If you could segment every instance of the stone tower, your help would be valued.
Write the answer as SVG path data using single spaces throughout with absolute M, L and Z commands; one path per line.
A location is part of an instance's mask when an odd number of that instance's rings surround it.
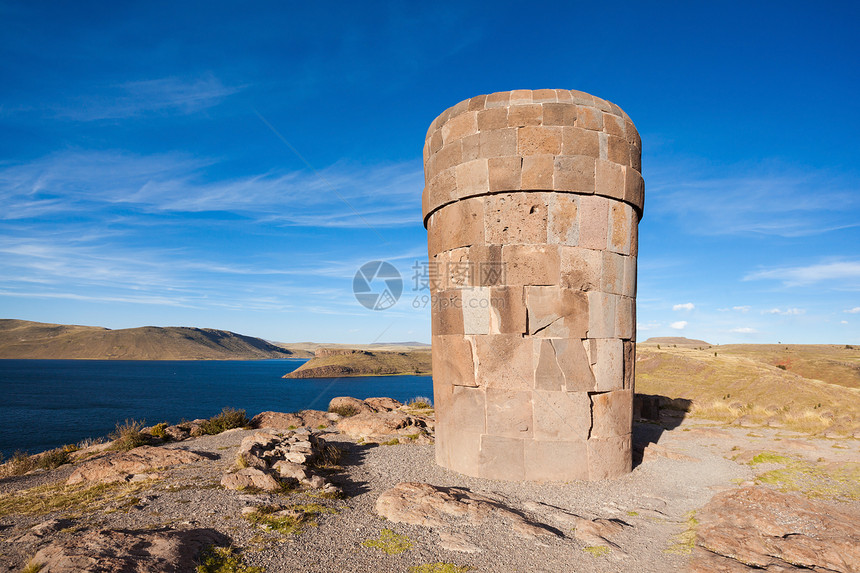
M 628 116 L 617 105 L 579 91 L 543 89 L 493 93 L 467 99 L 443 112 L 428 128 L 424 149 L 426 187 L 422 197 L 431 271 L 433 377 L 436 414 L 436 463 L 471 476 L 511 480 L 593 480 L 619 476 L 631 470 L 631 437 L 635 350 L 635 313 L 637 234 L 644 202 L 640 137 Z

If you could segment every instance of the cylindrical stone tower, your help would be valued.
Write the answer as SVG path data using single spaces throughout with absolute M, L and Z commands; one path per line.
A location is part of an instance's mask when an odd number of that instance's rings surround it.
M 630 118 L 616 105 L 576 90 L 514 90 L 473 97 L 445 111 L 429 127 L 424 148 L 426 186 L 423 195 L 424 222 L 427 229 L 431 278 L 433 377 L 436 414 L 436 460 L 440 465 L 471 476 L 511 480 L 593 480 L 622 475 L 631 470 L 631 439 L 634 372 L 637 231 L 644 203 L 640 138 Z

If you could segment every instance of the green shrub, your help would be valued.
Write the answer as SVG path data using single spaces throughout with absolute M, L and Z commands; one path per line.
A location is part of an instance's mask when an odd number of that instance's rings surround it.
M 143 427 L 143 422 L 131 419 L 127 419 L 123 424 L 117 422 L 115 431 L 110 436 L 113 442 L 109 449 L 116 450 L 127 451 L 149 443 L 148 439 L 141 431 Z
M 407 403 L 407 407 L 414 409 L 432 409 L 433 407 L 432 399 L 426 397 L 420 396 L 414 398 Z
M 31 560 L 21 571 L 21 573 L 37 573 L 44 568 L 44 564 L 36 562 Z
M 354 406 L 348 404 L 332 407 L 330 407 L 328 411 L 331 413 L 335 413 L 343 417 L 350 417 L 358 414 L 360 410 Z
M 240 555 L 232 548 L 227 547 L 207 546 L 201 552 L 198 558 L 200 564 L 195 568 L 195 573 L 264 573 L 265 569 L 260 567 L 250 566 L 244 564 Z
M 439 562 L 435 563 L 429 563 L 416 566 L 410 568 L 408 573 L 465 573 L 473 569 L 469 566 L 459 566 L 448 563 Z
M 167 426 L 169 425 L 165 422 L 161 422 L 152 427 L 149 432 L 152 436 L 166 441 L 170 439 L 166 431 Z
M 224 407 L 220 413 L 204 422 L 200 427 L 202 433 L 210 435 L 215 435 L 230 429 L 247 427 L 251 421 L 247 418 L 245 409 L 235 409 L 228 407 Z
M 370 539 L 362 542 L 362 546 L 370 548 L 376 548 L 390 555 L 398 554 L 406 551 L 412 547 L 412 542 L 404 535 L 397 534 L 389 529 L 383 529 L 378 539 Z

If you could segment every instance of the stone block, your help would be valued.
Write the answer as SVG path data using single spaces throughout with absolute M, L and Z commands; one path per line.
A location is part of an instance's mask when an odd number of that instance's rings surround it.
M 508 157 L 496 157 L 488 159 L 489 179 L 489 192 L 510 191 L 514 191 L 522 188 L 521 180 L 523 159 L 518 156 L 512 156 Z
M 529 126 L 517 128 L 518 152 L 520 156 L 539 155 L 557 155 L 561 153 L 562 132 L 560 127 Z
M 432 169 L 437 173 L 456 167 L 462 163 L 462 142 L 458 140 L 443 146 L 433 157 Z
M 587 291 L 599 290 L 601 283 L 602 261 L 602 251 L 575 247 L 561 246 L 559 250 L 560 264 L 560 286 Z
M 490 329 L 492 334 L 524 334 L 527 328 L 526 321 L 527 312 L 525 302 L 525 287 L 509 286 L 501 286 L 499 287 L 491 287 L 490 292 L 491 311 L 490 322 Z
M 433 134 L 429 140 L 429 148 L 430 154 L 435 154 L 442 148 L 443 144 L 442 134 L 440 130 L 435 130 Z
M 589 305 L 589 317 L 588 338 L 611 338 L 615 336 L 615 320 L 617 299 L 617 295 L 596 291 L 591 291 L 587 293 Z
M 589 107 L 594 106 L 595 97 L 590 94 L 576 90 L 570 90 L 571 100 L 575 103 L 581 106 L 587 106 Z
M 566 156 L 585 156 L 595 158 L 599 158 L 599 139 L 598 132 L 571 126 L 568 123 L 562 130 L 562 154 Z
M 623 200 L 625 189 L 625 172 L 624 167 L 607 160 L 599 159 L 596 161 L 595 192 L 596 194 L 620 200 Z
M 489 334 L 490 330 L 490 287 L 472 286 L 474 287 L 464 288 L 460 290 L 464 328 L 465 335 L 482 335 Z
M 509 127 L 540 126 L 542 122 L 543 108 L 540 104 L 531 103 L 524 105 L 517 105 L 509 107 L 507 119 Z
M 447 445 L 449 464 L 445 466 L 457 472 L 475 477 L 480 477 L 480 455 L 481 450 L 482 434 L 473 432 L 459 431 L 455 427 L 447 440 Z
M 517 139 L 516 130 L 511 128 L 480 132 L 480 156 L 488 158 L 493 157 L 508 156 L 512 156 L 516 155 L 517 149 Z
M 554 157 L 551 155 L 535 155 L 523 157 L 522 170 L 522 189 L 527 190 L 553 190 Z
M 590 194 L 594 192 L 595 186 L 595 158 L 583 156 L 558 156 L 554 158 L 553 181 L 553 189 L 560 191 L 571 191 L 584 194 Z
M 639 232 L 638 228 L 639 216 L 634 210 L 633 217 L 633 221 L 631 225 L 630 253 L 631 256 L 636 256 L 638 253 L 638 242 Z
M 501 285 L 506 276 L 506 269 L 502 259 L 502 245 L 476 245 L 469 248 L 468 257 L 472 281 L 475 286 L 492 286 Z
M 600 290 L 606 293 L 617 294 L 622 294 L 624 281 L 624 270 L 625 256 L 609 251 L 602 251 L 602 266 Z
M 565 389 L 565 379 L 557 360 L 555 350 L 550 339 L 534 339 L 533 343 L 535 350 L 534 359 L 536 363 L 534 377 L 534 388 L 542 390 L 559 392 Z
M 475 388 L 455 386 L 452 391 L 450 410 L 448 420 L 450 425 L 459 431 L 480 433 L 486 433 L 487 423 L 487 408 L 486 391 L 481 388 Z
M 630 145 L 635 147 L 640 150 L 642 149 L 641 140 L 637 130 L 632 122 L 629 118 L 625 118 L 625 132 L 627 140 Z
M 568 339 L 550 339 L 556 354 L 556 358 L 565 380 L 565 390 L 569 392 L 589 392 L 595 390 L 596 382 L 590 359 L 580 338 L 572 338 Z
M 556 102 L 558 98 L 557 97 L 555 89 L 539 89 L 532 91 L 532 101 L 536 103 Z
M 548 196 L 547 242 L 553 244 L 577 246 L 579 237 L 579 199 L 577 195 L 566 193 L 555 193 Z
M 573 102 L 573 99 L 570 90 L 556 89 L 555 91 L 558 102 L 562 103 L 569 102 Z
M 486 421 L 487 433 L 492 435 L 519 438 L 531 438 L 533 434 L 533 420 L 532 397 L 531 389 L 525 390 L 512 390 L 493 388 L 486 388 Z
M 460 291 L 456 289 L 447 289 L 439 292 L 433 302 L 433 307 L 431 313 L 431 317 L 432 335 L 464 334 L 463 327 L 463 317 L 461 307 Z
M 582 442 L 583 446 L 585 441 L 589 436 L 592 424 L 591 401 L 587 392 L 572 392 L 535 390 L 533 394 L 534 426 L 534 436 L 535 440 Z
M 579 440 L 575 441 L 547 442 L 535 440 L 526 442 L 524 447 L 525 479 L 537 481 L 555 481 L 588 480 L 588 451 L 586 442 Z
M 457 196 L 461 198 L 471 196 L 484 194 L 489 186 L 488 171 L 488 164 L 486 159 L 480 159 L 464 163 L 456 166 L 455 173 L 457 184 Z
M 521 89 L 519 90 L 512 90 L 510 93 L 510 104 L 513 108 L 513 106 L 525 104 L 532 103 L 532 91 L 525 89 Z
M 442 127 L 442 137 L 445 144 L 472 134 L 477 133 L 478 129 L 477 124 L 477 112 L 465 112 L 450 118 Z
M 637 171 L 641 173 L 642 169 L 641 162 L 641 152 L 638 148 L 630 147 L 630 167 Z
M 481 95 L 473 97 L 469 100 L 469 104 L 468 111 L 480 111 L 484 109 L 485 104 L 487 96 L 485 95 Z
M 558 247 L 554 245 L 502 245 L 502 260 L 507 281 L 510 286 L 531 285 L 557 285 L 560 279 Z
M 437 258 L 442 267 L 438 269 L 439 277 L 440 290 L 449 289 L 457 289 L 465 287 L 476 286 L 476 266 L 470 258 L 473 249 L 480 248 L 480 244 L 478 246 L 455 248 L 441 254 Z M 445 300 L 439 299 L 440 304 L 446 304 Z M 456 304 L 461 303 L 457 299 Z
M 576 119 L 576 106 L 564 103 L 547 103 L 543 105 L 543 119 L 542 124 L 545 126 L 573 126 Z
M 528 335 L 546 338 L 584 338 L 587 332 L 588 324 L 588 301 L 585 293 L 578 290 L 564 288 L 557 286 L 526 286 L 526 296 Z
M 424 208 L 425 213 L 435 207 L 448 202 L 453 201 L 457 194 L 456 174 L 454 166 L 452 168 L 439 172 L 430 182 L 428 189 L 424 195 L 427 199 L 427 204 Z
M 521 390 L 531 389 L 533 384 L 532 355 L 532 341 L 516 334 L 500 334 L 496 335 L 480 336 L 475 337 L 475 355 L 477 359 L 476 372 L 476 380 L 479 387 Z
M 483 244 L 484 240 L 483 226 L 484 210 L 484 204 L 482 198 L 469 198 L 446 205 L 436 211 L 428 221 L 427 231 L 429 251 L 434 254 L 460 247 L 469 246 L 475 244 Z
M 514 244 L 544 244 L 547 240 L 547 204 L 548 194 L 540 193 L 503 193 L 488 196 L 484 198 L 484 234 L 486 243 L 507 245 Z
M 613 110 L 609 102 L 603 99 L 596 96 L 592 96 L 594 101 L 594 107 L 603 112 L 609 113 Z
M 461 139 L 461 156 L 463 162 L 468 162 L 477 159 L 481 157 L 480 150 L 480 133 L 475 133 L 470 135 L 466 136 Z
M 629 255 L 624 260 L 624 283 L 621 294 L 635 299 L 637 290 L 637 257 L 633 255 Z
M 623 367 L 624 363 L 624 355 L 623 342 L 616 338 L 593 339 L 596 343 L 596 360 L 593 354 L 590 359 L 594 362 L 592 367 L 595 379 L 595 392 L 605 392 L 623 389 L 624 385 Z
M 452 119 L 459 115 L 469 111 L 470 103 L 470 99 L 466 99 L 459 102 L 450 108 L 449 119 Z
M 625 166 L 628 166 L 630 162 L 630 158 L 629 145 L 624 138 L 612 135 L 608 135 L 607 140 L 607 159 L 612 162 Z
M 632 434 L 632 422 L 633 394 L 631 390 L 625 389 L 613 391 L 591 394 L 592 426 L 590 434 L 590 438 L 608 438 L 626 436 Z
M 616 304 L 616 313 L 615 336 L 624 340 L 630 340 L 634 338 L 635 334 L 635 300 L 629 297 L 623 296 L 618 296 Z
M 636 346 L 635 341 L 624 341 L 624 388 L 635 392 L 635 360 Z
M 598 480 L 616 478 L 630 472 L 632 467 L 631 435 L 609 438 L 593 438 L 587 441 L 588 450 L 589 480 L 593 481 Z
M 603 119 L 604 131 L 610 135 L 626 139 L 625 126 L 625 122 L 623 118 L 613 113 L 603 113 Z
M 508 107 L 495 107 L 497 108 L 486 109 L 477 113 L 477 127 L 482 132 L 493 130 L 499 130 L 507 127 L 507 121 Z
M 634 206 L 640 213 L 644 205 L 644 181 L 639 172 L 633 169 L 628 167 L 625 174 L 625 187 L 624 200 Z
M 487 435 L 482 435 L 481 440 L 479 463 L 479 477 L 490 479 L 498 479 L 512 481 L 519 481 L 524 479 L 524 439 Z
M 605 197 L 588 195 L 581 198 L 580 205 L 580 225 L 579 246 L 590 249 L 601 250 L 606 250 L 609 219 L 609 204 L 613 201 Z
M 503 107 L 507 108 L 509 104 L 510 100 L 510 92 L 498 92 L 487 95 L 485 102 L 485 108 L 487 109 L 499 107 Z
M 603 129 L 603 122 L 602 113 L 597 109 L 588 105 L 579 105 L 577 108 L 577 118 L 574 126 L 586 129 L 600 131 Z

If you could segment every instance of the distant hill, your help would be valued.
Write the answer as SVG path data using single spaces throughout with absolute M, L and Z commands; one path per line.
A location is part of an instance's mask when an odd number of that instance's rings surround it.
M 285 375 L 284 378 L 322 378 L 348 376 L 408 375 L 429 375 L 431 368 L 431 351 L 428 349 L 400 352 L 338 348 L 317 348 L 316 356 L 295 370 Z
M 309 353 L 292 351 L 272 344 L 261 339 L 215 329 L 183 327 L 144 327 L 113 330 L 101 327 L 51 324 L 9 319 L 0 319 L 0 359 L 99 359 L 122 360 L 188 360 L 231 359 L 236 360 L 307 357 Z
M 653 337 L 644 341 L 645 344 L 658 344 L 692 346 L 712 346 L 711 343 L 696 339 L 690 339 L 683 337 Z

